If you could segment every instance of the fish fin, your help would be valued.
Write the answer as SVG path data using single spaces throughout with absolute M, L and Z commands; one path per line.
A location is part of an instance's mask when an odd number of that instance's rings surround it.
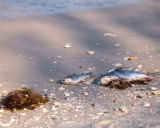
M 77 74 L 72 74 L 74 76 Z
M 114 71 L 118 71 L 121 70 L 125 68 L 130 68 L 128 67 L 119 67 L 114 69 L 116 70 Z
M 124 68 L 130 68 L 128 67 L 117 67 L 119 68 L 114 68 L 107 71 L 109 73 L 113 71 L 119 71 L 123 69 Z

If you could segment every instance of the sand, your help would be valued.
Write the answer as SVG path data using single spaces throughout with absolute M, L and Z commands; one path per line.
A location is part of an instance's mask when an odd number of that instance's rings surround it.
M 158 71 L 160 68 L 159 64 L 160 50 L 160 2 L 156 0 L 146 1 L 135 4 L 126 5 L 115 7 L 89 11 L 55 15 L 44 15 L 2 20 L 0 23 L 0 60 L 1 58 L 0 70 L 1 98 L 13 89 L 24 87 L 34 88 L 44 94 L 48 94 L 52 100 L 47 104 L 40 107 L 32 111 L 23 111 L 12 113 L 9 111 L 0 112 L 0 126 L 16 128 L 26 127 L 27 128 L 54 128 L 88 128 L 93 127 L 97 128 L 106 127 L 112 128 L 127 127 L 160 127 L 159 119 L 160 117 L 160 97 L 152 94 L 149 87 L 157 87 L 160 91 L 159 82 L 155 81 L 149 85 L 144 86 L 138 85 L 123 91 L 119 90 L 110 89 L 98 85 L 97 83 L 89 85 L 82 84 L 66 86 L 61 85 L 60 80 L 65 77 L 72 74 L 79 74 L 85 71 L 89 68 L 93 70 L 94 78 L 99 78 L 101 74 L 114 67 L 114 64 L 119 63 L 126 67 L 137 67 L 142 64 L 142 70 L 147 70 Z M 123 58 L 127 56 L 137 56 L 137 60 L 124 61 Z M 64 48 L 65 44 L 70 44 L 71 48 Z M 87 51 L 94 51 L 93 55 L 87 54 Z M 109 33 L 115 36 L 104 36 L 105 33 Z M 144 106 L 144 102 L 150 103 L 149 107 Z M 57 90 L 62 87 L 66 90 Z M 86 91 L 90 95 L 84 95 Z M 71 95 L 66 97 L 65 93 Z M 54 103 L 56 99 L 58 103 Z M 123 112 L 118 110 L 124 110 Z

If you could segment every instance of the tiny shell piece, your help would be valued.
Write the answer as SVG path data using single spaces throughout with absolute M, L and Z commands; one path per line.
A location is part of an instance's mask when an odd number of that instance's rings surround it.
M 138 58 L 134 56 L 131 57 L 123 57 L 124 60 L 136 60 Z
M 114 64 L 115 68 L 116 67 L 122 66 L 122 64 L 118 63 Z
M 42 112 L 47 112 L 49 111 L 45 108 L 42 108 Z
M 4 112 L 4 109 L 0 109 L 0 112 Z
M 151 103 L 145 102 L 144 101 L 143 106 L 147 107 L 151 105 L 149 104 Z
M 117 35 L 116 34 L 106 33 L 105 32 L 104 36 L 109 36 L 116 37 Z
M 128 57 L 123 57 L 124 60 L 128 60 L 130 58 Z
M 49 79 L 49 81 L 53 82 L 54 80 L 53 79 Z
M 142 65 L 138 65 L 138 68 L 142 68 L 143 66 Z
M 65 48 L 69 48 L 72 47 L 68 44 L 67 44 L 63 47 Z
M 66 89 L 64 87 L 60 87 L 58 90 L 58 91 L 62 91 Z
M 94 51 L 87 51 L 87 53 L 91 55 L 94 54 Z
M 136 60 L 138 58 L 134 56 L 131 57 L 129 57 L 128 60 Z
M 158 89 L 155 87 L 150 87 L 151 92 L 152 91 L 156 91 Z
M 115 46 L 119 46 L 121 44 L 115 44 Z
M 88 92 L 84 92 L 84 95 L 88 96 L 89 95 Z
M 160 96 L 160 91 L 154 91 L 153 94 L 157 96 Z

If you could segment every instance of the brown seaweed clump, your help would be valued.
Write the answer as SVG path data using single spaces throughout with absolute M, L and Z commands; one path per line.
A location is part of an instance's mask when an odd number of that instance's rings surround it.
M 16 110 L 21 110 L 26 109 L 31 110 L 35 109 L 35 106 L 37 106 L 41 104 L 47 103 L 49 100 L 49 98 L 47 97 L 45 97 L 39 94 L 39 92 L 37 92 L 32 88 L 30 89 L 25 87 L 23 88 L 11 91 L 6 97 L 1 100 L 1 102 L 5 109 L 8 109 L 12 111 L 12 112 Z
M 130 82 L 128 79 L 123 78 L 119 78 L 114 80 L 113 80 L 108 83 L 107 86 L 107 87 L 111 88 L 116 89 L 124 90 L 129 87 L 133 87 L 132 86 L 131 80 Z

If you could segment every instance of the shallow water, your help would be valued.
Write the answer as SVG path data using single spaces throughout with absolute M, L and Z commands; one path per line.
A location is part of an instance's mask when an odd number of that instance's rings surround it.
M 74 12 L 78 12 L 87 10 L 91 10 L 95 9 L 112 7 L 117 6 L 128 4 L 130 4 L 142 1 L 143 0 L 5 0 L 1 0 L 0 3 L 0 20 L 7 18 L 8 19 L 18 17 L 32 16 L 39 15 L 56 14 Z

